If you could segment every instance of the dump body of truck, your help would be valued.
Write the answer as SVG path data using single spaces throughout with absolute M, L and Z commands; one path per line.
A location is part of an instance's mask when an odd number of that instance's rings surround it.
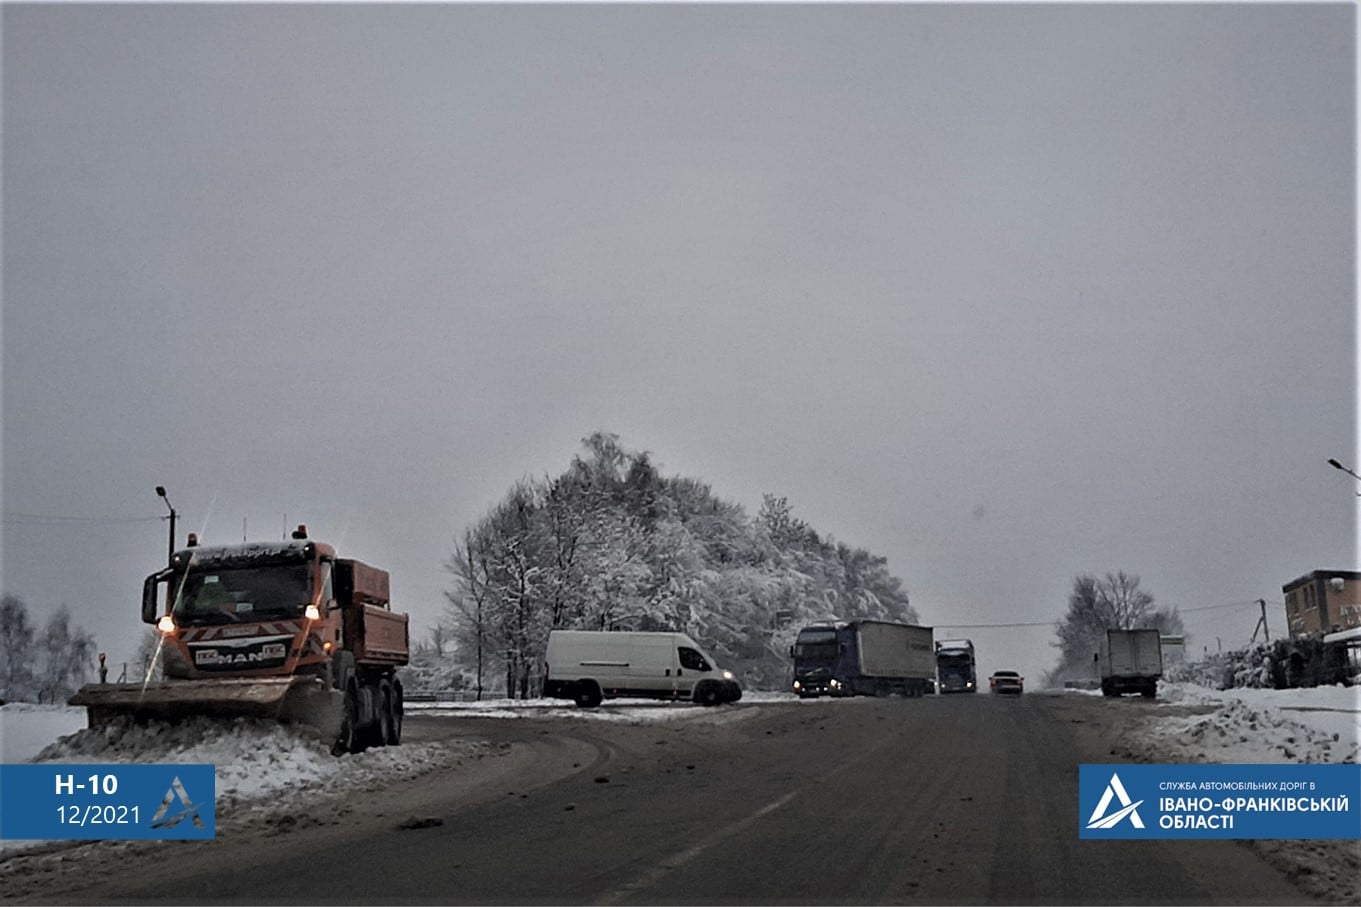
M 1163 672 L 1160 630 L 1150 629 L 1108 629 L 1095 656 L 1100 672 L 1102 693 L 1106 696 L 1117 696 L 1127 693 L 1139 693 L 1148 698 L 1156 697 L 1157 683 Z
M 931 628 L 883 621 L 826 622 L 809 625 L 800 631 L 791 650 L 794 661 L 793 689 L 801 697 L 903 694 L 914 697 L 927 692 L 933 683 L 934 663 Z
M 196 715 L 221 716 L 251 715 L 309 724 L 334 741 L 337 752 L 400 743 L 403 711 L 401 684 L 394 671 L 409 660 L 408 616 L 390 610 L 388 573 L 355 560 L 338 558 L 332 546 L 308 540 L 301 525 L 290 541 L 207 547 L 194 544 L 173 554 L 169 566 L 145 579 L 141 617 L 158 628 L 163 681 L 145 683 L 85 685 L 69 702 L 87 707 L 92 727 L 121 716 L 175 720 Z
M 976 693 L 978 689 L 976 655 L 973 643 L 967 639 L 940 640 L 936 645 L 936 669 L 941 693 L 952 693 L 957 692 Z

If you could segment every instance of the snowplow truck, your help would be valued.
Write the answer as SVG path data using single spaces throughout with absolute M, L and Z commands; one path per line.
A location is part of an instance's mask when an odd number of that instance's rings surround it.
M 188 547 L 175 552 L 166 568 L 145 578 L 141 612 L 143 621 L 157 626 L 163 680 L 152 683 L 85 684 L 69 702 L 86 707 L 91 728 L 125 716 L 173 721 L 199 715 L 219 717 L 251 716 L 310 725 L 331 741 L 336 755 L 401 742 L 404 697 L 395 670 L 409 661 L 408 615 L 390 610 L 388 572 L 336 555 L 333 546 L 308 539 L 305 525 L 297 527 L 289 541 L 201 547 L 191 533 Z

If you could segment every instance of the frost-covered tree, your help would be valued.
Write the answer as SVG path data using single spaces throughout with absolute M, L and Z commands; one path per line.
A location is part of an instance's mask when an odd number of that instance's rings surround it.
M 1065 679 L 1064 675 L 1088 678 L 1092 673 L 1092 657 L 1098 650 L 1107 629 L 1158 628 L 1162 633 L 1175 635 L 1183 633 L 1183 625 L 1176 608 L 1157 609 L 1153 595 L 1140 588 L 1140 577 L 1120 571 L 1099 578 L 1088 573 L 1075 577 L 1065 616 L 1056 629 L 1058 639 L 1055 644 L 1060 650 L 1060 664 L 1051 675 L 1054 680 Z
M 30 621 L 26 605 L 19 597 L 6 594 L 0 597 L 0 699 L 11 701 L 27 701 L 36 697 L 37 691 L 34 658 L 34 629 Z
M 93 637 L 79 626 L 72 626 L 69 610 L 64 603 L 54 612 L 45 625 L 37 645 L 40 660 L 38 701 L 57 702 L 70 696 L 86 679 L 95 659 L 96 649 Z
M 507 692 L 517 696 L 537 693 L 547 634 L 553 628 L 673 629 L 685 631 L 755 685 L 784 682 L 789 644 L 801 623 L 836 616 L 916 621 L 900 581 L 889 573 L 886 559 L 823 538 L 795 517 L 787 500 L 767 495 L 760 517 L 751 518 L 740 504 L 718 498 L 704 482 L 688 477 L 663 477 L 647 452 L 625 450 L 614 433 L 598 432 L 583 439 L 583 448 L 560 477 L 520 481 L 467 532 L 445 566 L 453 576 L 446 615 L 457 642 L 456 658 L 496 665 L 504 671 Z

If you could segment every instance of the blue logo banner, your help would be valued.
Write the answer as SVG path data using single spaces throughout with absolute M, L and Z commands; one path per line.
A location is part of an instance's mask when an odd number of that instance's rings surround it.
M 1083 764 L 1079 766 L 1079 837 L 1085 839 L 1171 839 L 1361 839 L 1361 764 Z
M 0 765 L 0 839 L 49 840 L 74 839 L 213 839 L 215 835 L 215 766 L 207 764 L 170 765 L 28 763 Z

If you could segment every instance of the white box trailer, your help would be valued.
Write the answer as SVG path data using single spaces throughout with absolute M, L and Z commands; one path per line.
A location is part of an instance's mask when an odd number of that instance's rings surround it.
M 934 673 L 934 655 L 933 632 L 931 628 L 878 621 L 859 621 L 857 625 L 859 644 L 861 673 L 868 677 L 895 678 L 931 678 Z
M 707 705 L 738 701 L 742 692 L 732 672 L 723 669 L 688 634 L 673 632 L 591 631 L 553 630 L 549 635 L 546 657 L 545 697 L 571 699 L 583 707 L 597 707 L 604 698 L 628 697 L 662 699 L 687 699 Z
M 1138 629 L 1108 629 L 1095 658 L 1099 666 L 1102 694 L 1108 697 L 1137 692 L 1148 698 L 1156 697 L 1157 681 L 1162 677 L 1163 667 L 1160 631 L 1154 628 Z
M 791 651 L 794 662 L 794 691 L 801 697 L 903 694 L 909 696 L 921 695 L 934 687 L 935 659 L 932 628 L 882 621 L 862 620 L 826 622 L 810 625 L 801 630 Z

